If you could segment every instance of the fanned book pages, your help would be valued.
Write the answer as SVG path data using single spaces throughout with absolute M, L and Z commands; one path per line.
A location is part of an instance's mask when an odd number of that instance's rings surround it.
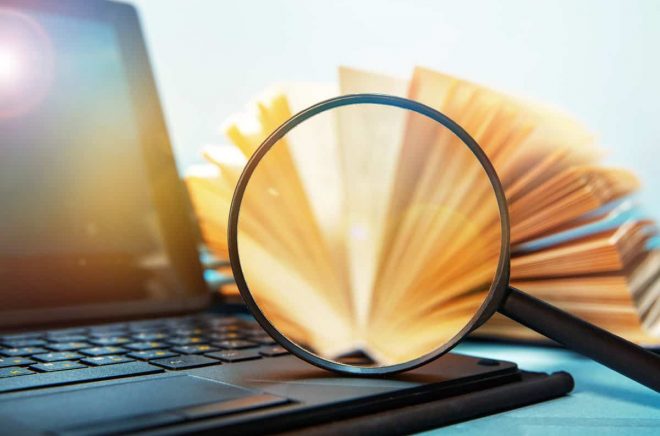
M 446 341 L 480 305 L 492 279 L 491 272 L 499 256 L 498 210 L 486 204 L 492 192 L 459 152 L 446 152 L 452 140 L 395 111 L 375 108 L 358 116 L 346 111 L 294 130 L 283 145 L 269 153 L 271 164 L 253 176 L 242 207 L 249 211 L 239 232 L 241 251 L 250 252 L 253 283 L 269 310 L 268 316 L 287 326 L 287 336 L 327 355 L 344 355 L 359 351 L 381 362 L 397 362 Z M 293 84 L 271 88 L 250 110 L 227 121 L 224 128 L 230 144 L 207 147 L 203 152 L 206 163 L 190 168 L 186 179 L 207 248 L 219 259 L 226 259 L 228 215 L 234 189 L 246 161 L 271 132 L 298 111 L 322 100 L 342 94 L 377 93 L 407 97 L 437 109 L 461 125 L 483 147 L 503 183 L 511 217 L 511 284 L 614 333 L 646 346 L 660 347 L 660 246 L 655 223 L 643 214 L 633 195 L 640 185 L 632 172 L 599 164 L 601 153 L 591 134 L 575 121 L 560 113 L 426 68 L 416 68 L 409 81 L 341 67 L 337 85 Z M 514 340 L 544 340 L 539 335 L 497 314 L 472 334 Z M 416 344 L 405 343 L 407 328 L 428 331 Z M 435 209 L 420 209 L 420 204 L 460 204 L 460 212 Z M 368 131 L 361 127 L 377 118 L 382 128 Z M 407 344 L 397 348 L 380 346 L 386 342 Z M 235 286 L 225 285 L 224 292 L 235 292 Z M 364 143 L 378 143 L 378 148 L 363 147 Z M 328 341 L 326 331 L 333 331 L 333 342 Z M 308 308 L 322 306 L 328 309 L 320 312 Z

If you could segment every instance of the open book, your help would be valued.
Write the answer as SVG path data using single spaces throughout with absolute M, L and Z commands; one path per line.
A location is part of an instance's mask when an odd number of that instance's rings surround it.
M 292 84 L 275 87 L 258 100 L 254 110 L 227 120 L 225 131 L 231 144 L 205 148 L 206 164 L 190 167 L 186 179 L 203 235 L 210 251 L 219 258 L 227 258 L 227 219 L 233 191 L 246 160 L 268 135 L 295 113 L 319 101 L 341 94 L 378 93 L 402 96 L 425 103 L 451 117 L 475 138 L 493 163 L 504 186 L 511 216 L 511 283 L 517 287 L 604 328 L 643 345 L 660 346 L 660 248 L 655 224 L 643 215 L 631 194 L 639 187 L 635 176 L 626 170 L 599 165 L 600 152 L 589 132 L 564 114 L 434 71 L 417 67 L 409 81 L 352 69 L 340 68 L 338 84 Z M 393 116 L 381 139 L 383 153 L 366 155 L 350 143 L 361 139 L 360 123 L 350 117 L 338 117 L 336 122 L 317 125 L 313 134 L 318 140 L 313 151 L 292 141 L 278 158 L 281 163 L 272 176 L 284 180 L 296 200 L 294 216 L 271 214 L 250 237 L 256 257 L 285 246 L 285 242 L 303 241 L 313 247 L 303 257 L 281 250 L 278 258 L 283 268 L 263 271 L 264 281 L 259 285 L 271 311 L 267 316 L 278 319 L 293 339 L 329 355 L 347 354 L 357 349 L 383 362 L 395 362 L 448 339 L 442 336 L 459 329 L 480 305 L 490 282 L 485 268 L 498 260 L 496 217 L 484 212 L 474 228 L 444 216 L 428 223 L 409 213 L 405 234 L 389 225 L 390 210 L 405 210 L 411 196 L 448 196 L 432 187 L 446 185 L 430 158 L 404 164 L 399 157 L 406 138 L 406 122 Z M 324 277 L 328 285 L 313 295 L 327 300 L 328 312 L 321 315 L 305 310 L 305 298 L 292 302 L 290 291 L 277 288 L 288 273 L 287 266 L 301 273 L 301 287 L 307 277 Z M 392 186 L 392 180 L 403 171 L 421 175 L 407 185 L 365 192 L 337 189 L 364 170 L 378 172 L 374 186 Z M 538 335 L 498 315 L 473 334 L 513 339 L 541 339 Z M 354 243 L 345 243 L 346 218 L 338 219 L 337 211 L 349 204 L 356 212 L 348 220 L 369 220 L 374 232 Z M 391 342 L 405 343 L 411 329 L 428 332 L 417 342 L 393 351 Z M 405 241 L 425 241 L 423 253 L 408 254 Z M 438 256 L 436 248 L 450 245 L 459 256 Z M 478 190 L 484 186 L 469 186 L 471 177 L 464 177 L 465 189 Z M 419 150 L 419 156 L 431 156 L 431 148 Z M 301 186 L 291 188 L 291 173 Z M 223 292 L 235 292 L 235 286 L 224 285 Z M 317 229 L 301 236 L 300 228 Z M 279 232 L 268 232 L 275 221 Z M 335 339 L 346 328 L 345 340 Z M 264 258 L 264 264 L 272 265 L 272 259 Z M 471 214 L 481 209 L 474 203 Z

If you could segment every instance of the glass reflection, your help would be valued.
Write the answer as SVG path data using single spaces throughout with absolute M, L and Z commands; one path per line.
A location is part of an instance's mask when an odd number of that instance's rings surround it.
M 450 130 L 421 114 L 390 106 L 363 104 L 342 107 L 316 115 L 291 131 L 262 158 L 246 186 L 238 222 L 238 248 L 243 273 L 254 300 L 269 321 L 286 337 L 322 358 L 362 366 L 387 366 L 408 362 L 432 352 L 451 340 L 469 323 L 484 302 L 496 272 L 501 238 L 497 201 L 485 171 L 469 149 Z

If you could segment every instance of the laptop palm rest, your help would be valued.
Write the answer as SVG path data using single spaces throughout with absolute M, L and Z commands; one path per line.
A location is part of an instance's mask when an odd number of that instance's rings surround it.
M 284 398 L 190 375 L 175 375 L 155 378 L 114 383 L 106 386 L 79 388 L 59 393 L 38 395 L 5 402 L 0 409 L 0 422 L 7 419 L 38 431 L 52 431 L 60 433 L 84 434 L 103 433 L 121 433 L 133 430 L 171 424 L 188 420 L 243 412 L 248 410 L 285 404 L 289 401 Z

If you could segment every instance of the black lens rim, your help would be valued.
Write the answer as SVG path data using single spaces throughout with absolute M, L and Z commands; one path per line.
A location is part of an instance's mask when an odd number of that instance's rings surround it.
M 332 98 L 318 103 L 296 114 L 279 127 L 261 144 L 248 161 L 240 177 L 234 192 L 230 209 L 228 232 L 228 243 L 230 262 L 235 280 L 242 298 L 257 321 L 279 344 L 298 357 L 318 367 L 339 373 L 366 376 L 379 376 L 411 370 L 438 358 L 456 346 L 461 339 L 480 325 L 494 313 L 506 296 L 509 278 L 510 243 L 510 223 L 505 194 L 500 180 L 495 169 L 483 150 L 473 138 L 457 123 L 442 113 L 422 103 L 405 98 L 382 94 L 352 94 Z M 479 161 L 487 175 L 497 198 L 501 225 L 501 248 L 495 277 L 485 301 L 467 325 L 449 341 L 432 352 L 407 362 L 381 367 L 366 367 L 354 366 L 328 360 L 310 352 L 290 340 L 271 324 L 253 299 L 243 273 L 238 246 L 238 225 L 241 203 L 246 189 L 252 175 L 261 160 L 272 147 L 289 132 L 298 125 L 312 117 L 326 111 L 340 107 L 359 104 L 372 104 L 396 107 L 414 111 L 439 123 L 454 133 L 472 152 Z

